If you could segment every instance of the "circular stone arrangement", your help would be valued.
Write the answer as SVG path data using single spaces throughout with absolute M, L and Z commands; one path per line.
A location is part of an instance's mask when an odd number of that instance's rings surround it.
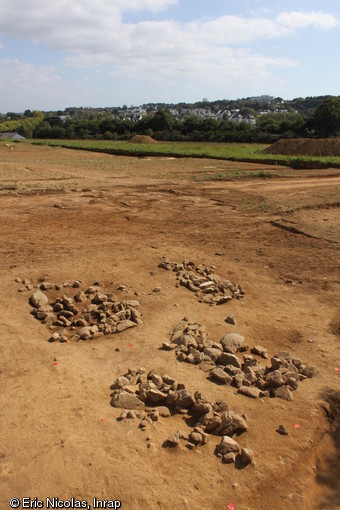
M 215 266 L 196 265 L 193 261 L 185 260 L 181 263 L 173 262 L 167 259 L 160 263 L 158 267 L 175 272 L 177 280 L 177 286 L 182 285 L 194 293 L 199 298 L 199 302 L 207 303 L 211 305 L 218 305 L 226 303 L 234 298 L 239 299 L 244 298 L 245 292 L 242 285 L 222 278 L 214 273 Z
M 219 384 L 231 385 L 237 388 L 239 393 L 248 397 L 257 398 L 267 396 L 280 398 L 286 400 L 292 400 L 292 392 L 298 388 L 298 382 L 316 376 L 319 372 L 314 366 L 306 364 L 289 352 L 280 352 L 271 358 L 271 366 L 264 366 L 259 363 L 258 358 L 268 359 L 267 349 L 257 344 L 250 349 L 244 342 L 244 337 L 238 333 L 231 333 L 224 336 L 217 342 L 208 339 L 203 326 L 197 323 L 191 323 L 185 317 L 173 330 L 170 341 L 162 344 L 162 350 L 175 350 L 178 361 L 183 361 L 197 365 L 209 374 L 210 379 Z M 248 354 L 244 354 L 242 361 L 236 354 L 240 352 L 250 351 Z
M 39 287 L 30 297 L 29 302 L 32 307 L 31 313 L 38 320 L 44 324 L 51 330 L 55 330 L 49 338 L 50 342 L 58 341 L 66 342 L 70 339 L 77 341 L 82 341 L 120 332 L 141 324 L 141 314 L 138 310 L 140 301 L 134 300 L 126 300 L 120 301 L 113 293 L 104 293 L 97 282 L 83 291 L 79 290 L 73 295 L 64 294 L 50 299 L 48 293 L 61 289 L 63 287 L 52 283 L 42 282 Z M 72 283 L 71 288 L 80 288 L 80 281 Z M 119 290 L 124 290 L 122 285 Z
M 222 436 L 221 442 L 215 447 L 215 454 L 226 463 L 239 462 L 244 466 L 252 462 L 253 452 L 246 448 L 241 449 L 232 436 L 244 433 L 248 428 L 245 416 L 229 409 L 227 402 L 221 401 L 213 403 L 199 392 L 192 393 L 186 387 L 167 374 L 160 375 L 157 370 L 153 369 L 147 373 L 145 367 L 137 370 L 129 369 L 127 373 L 118 377 L 112 386 L 111 406 L 125 409 L 117 420 L 138 419 L 140 429 L 145 431 L 148 426 L 162 418 L 170 419 L 174 414 L 180 414 L 190 425 L 191 429 L 188 433 L 180 431 L 173 433 L 164 441 L 163 446 L 175 448 L 179 446 L 181 440 L 185 442 L 185 446 L 190 450 L 206 445 L 210 435 Z

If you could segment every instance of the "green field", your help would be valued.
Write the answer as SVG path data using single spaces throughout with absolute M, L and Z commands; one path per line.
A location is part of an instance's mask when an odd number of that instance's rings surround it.
M 275 164 L 282 164 L 298 168 L 326 168 L 332 166 L 340 167 L 340 157 L 326 156 L 328 157 L 312 156 L 294 156 L 275 154 L 268 154 L 263 151 L 270 145 L 266 144 L 236 143 L 182 142 L 160 142 L 148 144 L 135 144 L 128 141 L 77 140 L 31 140 L 29 143 L 41 145 L 56 146 L 80 150 L 85 150 L 119 155 L 144 156 L 163 156 L 208 158 L 217 159 Z

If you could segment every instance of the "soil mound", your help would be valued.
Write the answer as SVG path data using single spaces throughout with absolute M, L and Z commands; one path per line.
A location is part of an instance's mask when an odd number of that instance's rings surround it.
M 134 135 L 129 141 L 132 143 L 157 143 L 157 141 L 151 137 L 146 135 Z
M 266 153 L 275 154 L 297 155 L 318 156 L 340 156 L 340 138 L 332 138 L 328 139 L 281 139 L 273 144 L 265 150 Z

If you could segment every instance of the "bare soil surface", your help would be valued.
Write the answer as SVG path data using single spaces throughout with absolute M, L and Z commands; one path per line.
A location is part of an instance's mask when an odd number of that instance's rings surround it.
M 273 154 L 302 155 L 315 156 L 340 156 L 340 138 L 327 138 L 325 139 L 281 139 L 273 144 L 268 149 L 267 147 L 266 152 Z
M 340 400 L 339 228 L 340 170 L 296 171 L 282 167 L 272 167 L 275 178 L 216 182 L 204 179 L 222 170 L 269 171 L 268 165 L 167 158 L 130 158 L 13 143 L 12 148 L 0 144 L 0 281 L 2 300 L 0 327 L 1 426 L 0 431 L 0 508 L 7 508 L 10 497 L 77 499 L 91 502 L 93 497 L 110 500 L 119 499 L 125 509 L 224 509 L 248 510 L 340 509 L 339 460 L 340 456 L 339 421 L 334 417 Z M 116 421 L 122 411 L 110 406 L 111 385 L 117 377 L 139 366 L 168 373 L 193 392 L 200 391 L 212 401 L 226 400 L 232 409 L 247 416 L 248 430 L 237 438 L 239 445 L 254 450 L 254 462 L 242 469 L 222 463 L 213 453 L 221 439 L 212 435 L 208 443 L 191 451 L 180 444 L 177 448 L 163 448 L 164 441 L 177 430 L 189 431 L 185 418 L 179 414 L 153 422 L 143 432 L 137 419 Z M 184 317 L 204 325 L 209 337 L 216 341 L 229 332 L 241 332 L 249 345 L 262 344 L 271 357 L 279 351 L 288 351 L 319 370 L 318 376 L 301 382 L 291 401 L 266 397 L 256 400 L 237 393 L 236 388 L 212 383 L 198 366 L 178 362 L 173 351 L 160 350 L 162 342 L 168 342 L 173 328 Z M 49 343 L 50 330 L 30 314 L 29 298 L 34 290 L 26 290 L 18 278 L 28 278 L 35 286 L 45 279 L 50 282 L 81 281 L 81 291 L 98 281 L 104 293 L 113 291 L 119 300 L 138 299 L 143 324 L 119 333 L 81 342 Z M 185 287 L 176 287 L 176 275 L 157 266 L 165 258 L 178 262 L 189 259 L 199 264 L 214 265 L 216 274 L 242 284 L 246 297 L 216 307 L 201 303 Z M 65 286 L 61 292 L 73 297 L 79 289 Z M 285 425 L 289 435 L 277 434 L 278 425 Z M 236 326 L 225 322 L 227 315 L 234 315 Z

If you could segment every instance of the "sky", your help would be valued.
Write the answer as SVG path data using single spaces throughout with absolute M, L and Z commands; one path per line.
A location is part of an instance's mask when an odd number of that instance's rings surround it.
M 68 107 L 104 107 L 158 103 L 196 102 L 206 98 L 210 101 L 256 96 L 266 94 L 287 99 L 340 93 L 340 0 L 88 0 L 0 0 L 0 112 L 22 112 L 27 109 L 48 111 L 64 109 Z

